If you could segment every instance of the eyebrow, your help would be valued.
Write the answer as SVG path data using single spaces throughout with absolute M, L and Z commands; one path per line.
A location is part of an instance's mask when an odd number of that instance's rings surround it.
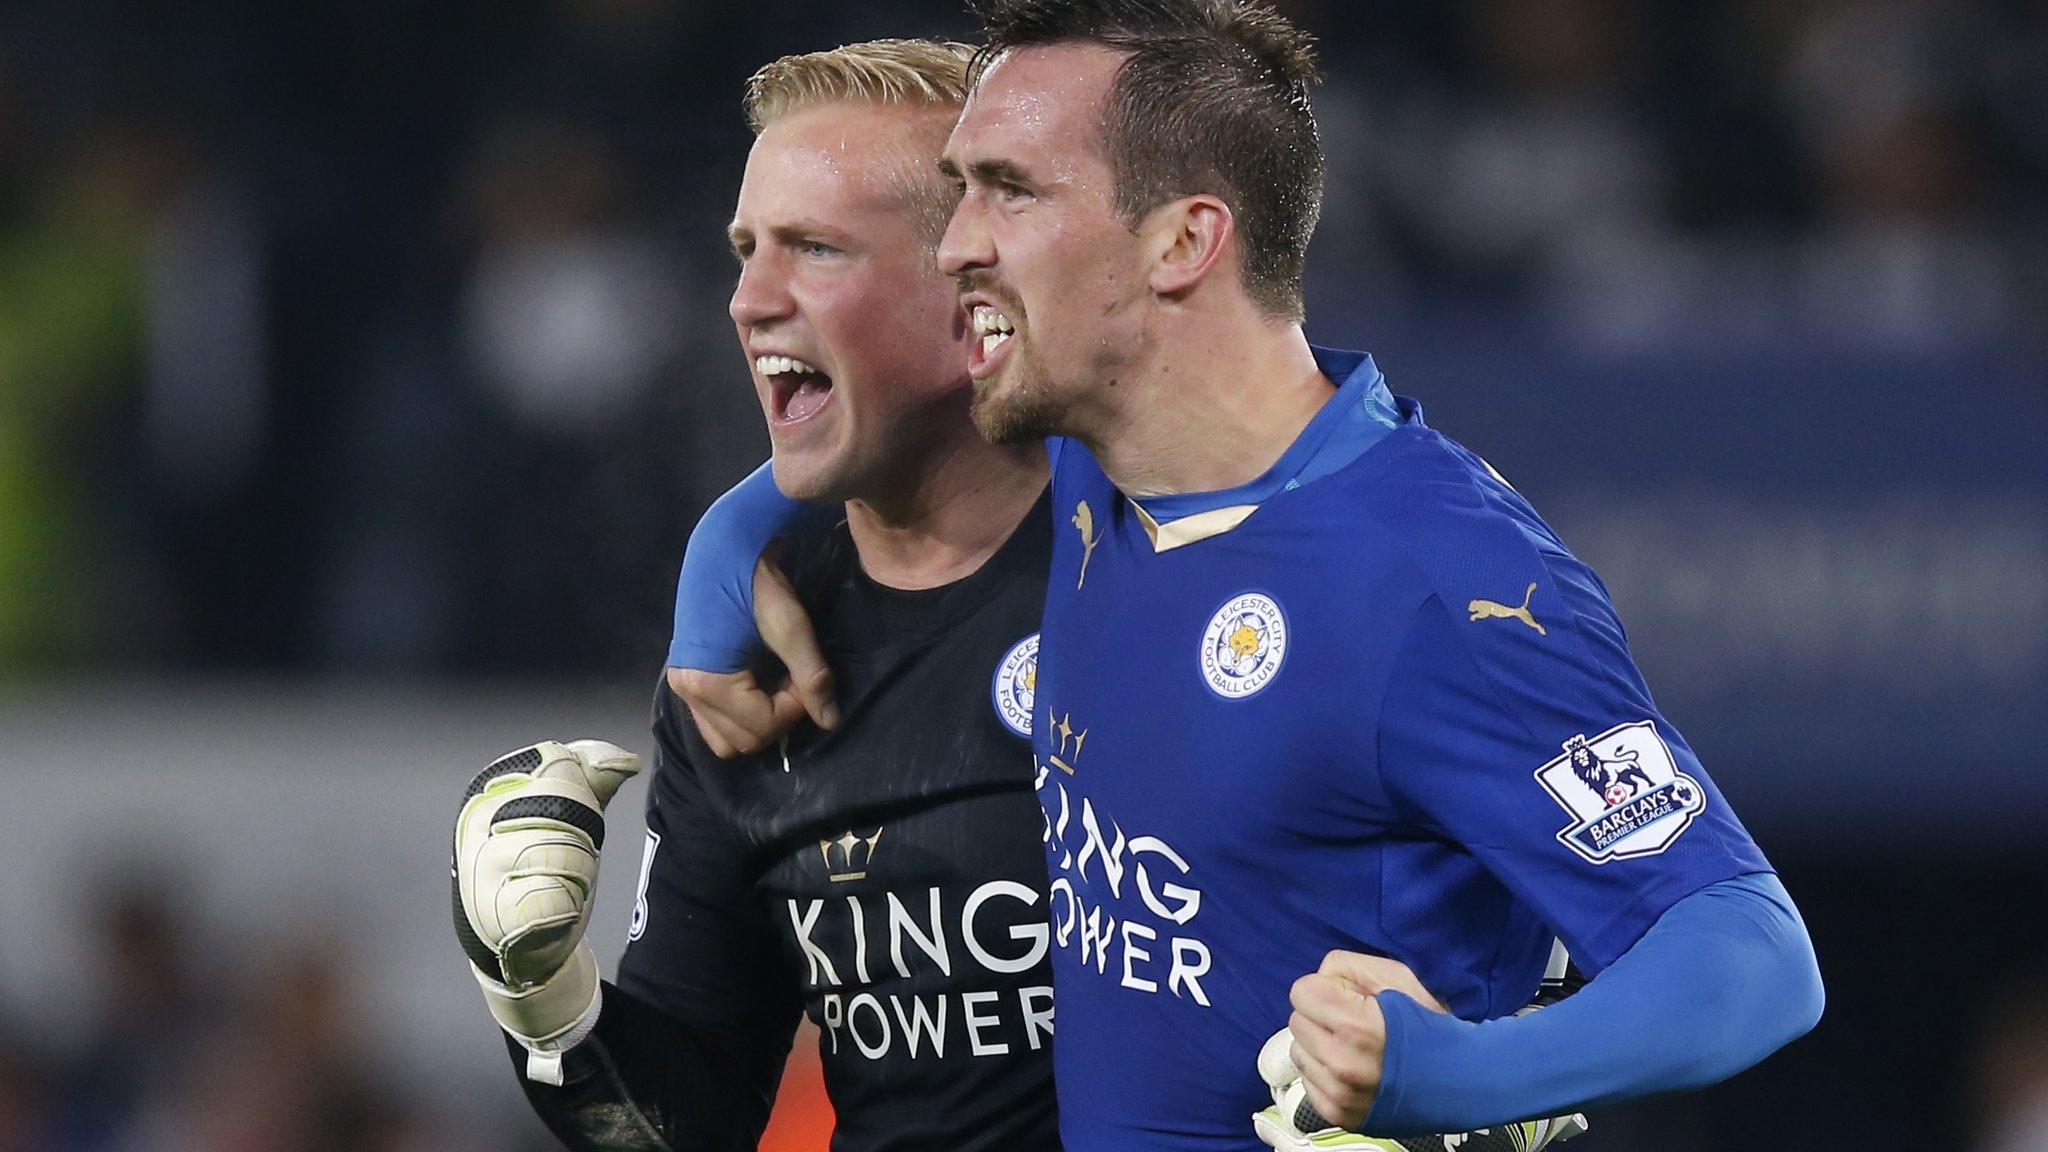
M 792 243 L 814 238 L 842 244 L 852 238 L 845 230 L 829 226 L 820 221 L 807 218 L 788 223 L 772 225 L 765 229 L 768 238 L 781 243 Z M 758 238 L 753 229 L 735 223 L 728 226 L 725 233 L 728 243 L 736 248 L 741 242 Z
M 987 184 L 1006 183 L 1029 185 L 1034 183 L 1024 169 L 1012 161 L 1001 159 L 985 159 L 972 162 L 968 167 L 968 171 L 979 182 Z M 942 157 L 939 162 L 940 172 L 950 179 L 958 180 L 962 178 L 959 167 L 949 158 Z

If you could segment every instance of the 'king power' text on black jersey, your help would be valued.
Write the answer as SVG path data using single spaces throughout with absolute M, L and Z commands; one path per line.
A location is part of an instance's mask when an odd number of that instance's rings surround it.
M 864 576 L 844 525 L 784 560 L 837 676 L 844 723 L 828 734 L 806 725 L 768 753 L 721 762 L 709 752 L 680 701 L 663 686 L 654 714 L 660 754 L 650 785 L 646 849 L 628 947 L 593 1038 L 572 1052 L 564 1089 L 527 1084 L 528 1094 L 556 1132 L 578 1147 L 636 1148 L 651 1125 L 673 1148 L 749 1148 L 759 1132 L 800 1010 L 818 1026 L 826 1085 L 837 1115 L 833 1152 L 1042 1152 L 1058 1148 L 1050 1054 L 1053 1026 L 1042 818 L 1032 790 L 1029 736 L 1036 684 L 1036 645 L 1052 532 L 1044 499 L 977 573 L 936 590 L 895 591 Z

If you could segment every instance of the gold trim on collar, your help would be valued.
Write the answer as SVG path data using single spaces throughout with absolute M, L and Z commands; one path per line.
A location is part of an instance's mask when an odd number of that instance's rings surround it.
M 1130 503 L 1138 516 L 1157 554 L 1224 534 L 1238 526 L 1259 508 L 1259 504 L 1251 504 L 1222 507 L 1180 518 L 1163 525 L 1158 522 L 1135 500 Z

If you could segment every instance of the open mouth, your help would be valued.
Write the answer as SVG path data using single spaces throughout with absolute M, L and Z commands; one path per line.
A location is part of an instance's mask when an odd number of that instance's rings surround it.
M 971 320 L 974 333 L 979 338 L 970 355 L 970 374 L 977 380 L 993 375 L 1008 350 L 1016 331 L 1014 323 L 1008 316 L 988 304 L 976 303 L 971 310 Z
M 764 355 L 755 358 L 755 368 L 770 386 L 772 401 L 771 423 L 778 425 L 796 424 L 814 417 L 831 400 L 832 378 L 805 361 L 790 356 Z

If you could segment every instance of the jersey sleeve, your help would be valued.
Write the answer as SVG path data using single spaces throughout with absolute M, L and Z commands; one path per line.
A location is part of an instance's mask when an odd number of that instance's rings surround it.
M 1391 672 L 1378 725 L 1379 773 L 1390 798 L 1418 823 L 1459 844 L 1545 920 L 1587 972 L 1596 974 L 1629 948 L 1665 910 L 1688 894 L 1721 880 L 1771 868 L 1683 738 L 1658 711 L 1628 652 L 1623 632 L 1598 579 L 1543 532 L 1496 524 L 1479 533 L 1430 541 L 1431 592 L 1416 610 Z
M 1379 1134 L 1428 1133 L 1499 1124 L 1506 1117 L 1555 1115 L 1704 1087 L 1749 1067 L 1816 1025 L 1826 997 L 1810 939 L 1791 899 L 1774 875 L 1755 875 L 1714 883 L 1680 900 L 1624 955 L 1575 997 L 1543 1012 L 1473 1024 L 1430 1011 L 1397 992 L 1377 997 L 1387 1018 L 1387 1044 L 1381 1089 L 1363 1128 Z
M 563 1055 L 563 1084 L 551 1086 L 520 1077 L 529 1102 L 554 1134 L 576 1152 L 740 1152 L 753 1149 L 766 1125 L 801 1007 L 796 977 L 788 969 L 747 877 L 739 847 L 718 820 L 693 768 L 710 758 L 673 694 L 662 688 L 655 727 L 659 751 L 648 799 L 648 833 L 627 950 L 615 984 L 606 984 L 593 1035 Z M 510 1042 L 515 1065 L 524 1068 L 525 1050 Z
M 529 1104 L 553 1134 L 572 1152 L 754 1152 L 768 1122 L 781 1056 L 767 1063 L 768 1051 L 734 1043 L 734 1038 L 686 1026 L 666 1018 L 658 1009 L 607 982 L 596 1028 L 584 1041 L 562 1054 L 562 1084 L 545 1084 L 524 1076 L 528 1051 L 509 1033 L 503 1037 Z
M 744 849 L 715 808 L 700 779 L 698 765 L 717 763 L 674 693 L 663 684 L 658 691 L 655 720 L 658 754 L 648 794 L 647 829 L 640 883 L 618 979 L 620 986 L 683 1023 L 731 1032 L 765 1029 L 778 1033 L 785 1052 L 800 1009 L 798 982 L 779 946 L 775 928 L 762 907 L 745 864 Z
M 830 527 L 844 515 L 840 506 L 807 504 L 784 496 L 774 482 L 770 465 L 763 464 L 708 508 L 691 535 L 679 575 L 672 637 L 666 664 L 723 673 L 743 670 L 762 649 L 753 616 L 753 572 L 759 555 L 776 538 Z

